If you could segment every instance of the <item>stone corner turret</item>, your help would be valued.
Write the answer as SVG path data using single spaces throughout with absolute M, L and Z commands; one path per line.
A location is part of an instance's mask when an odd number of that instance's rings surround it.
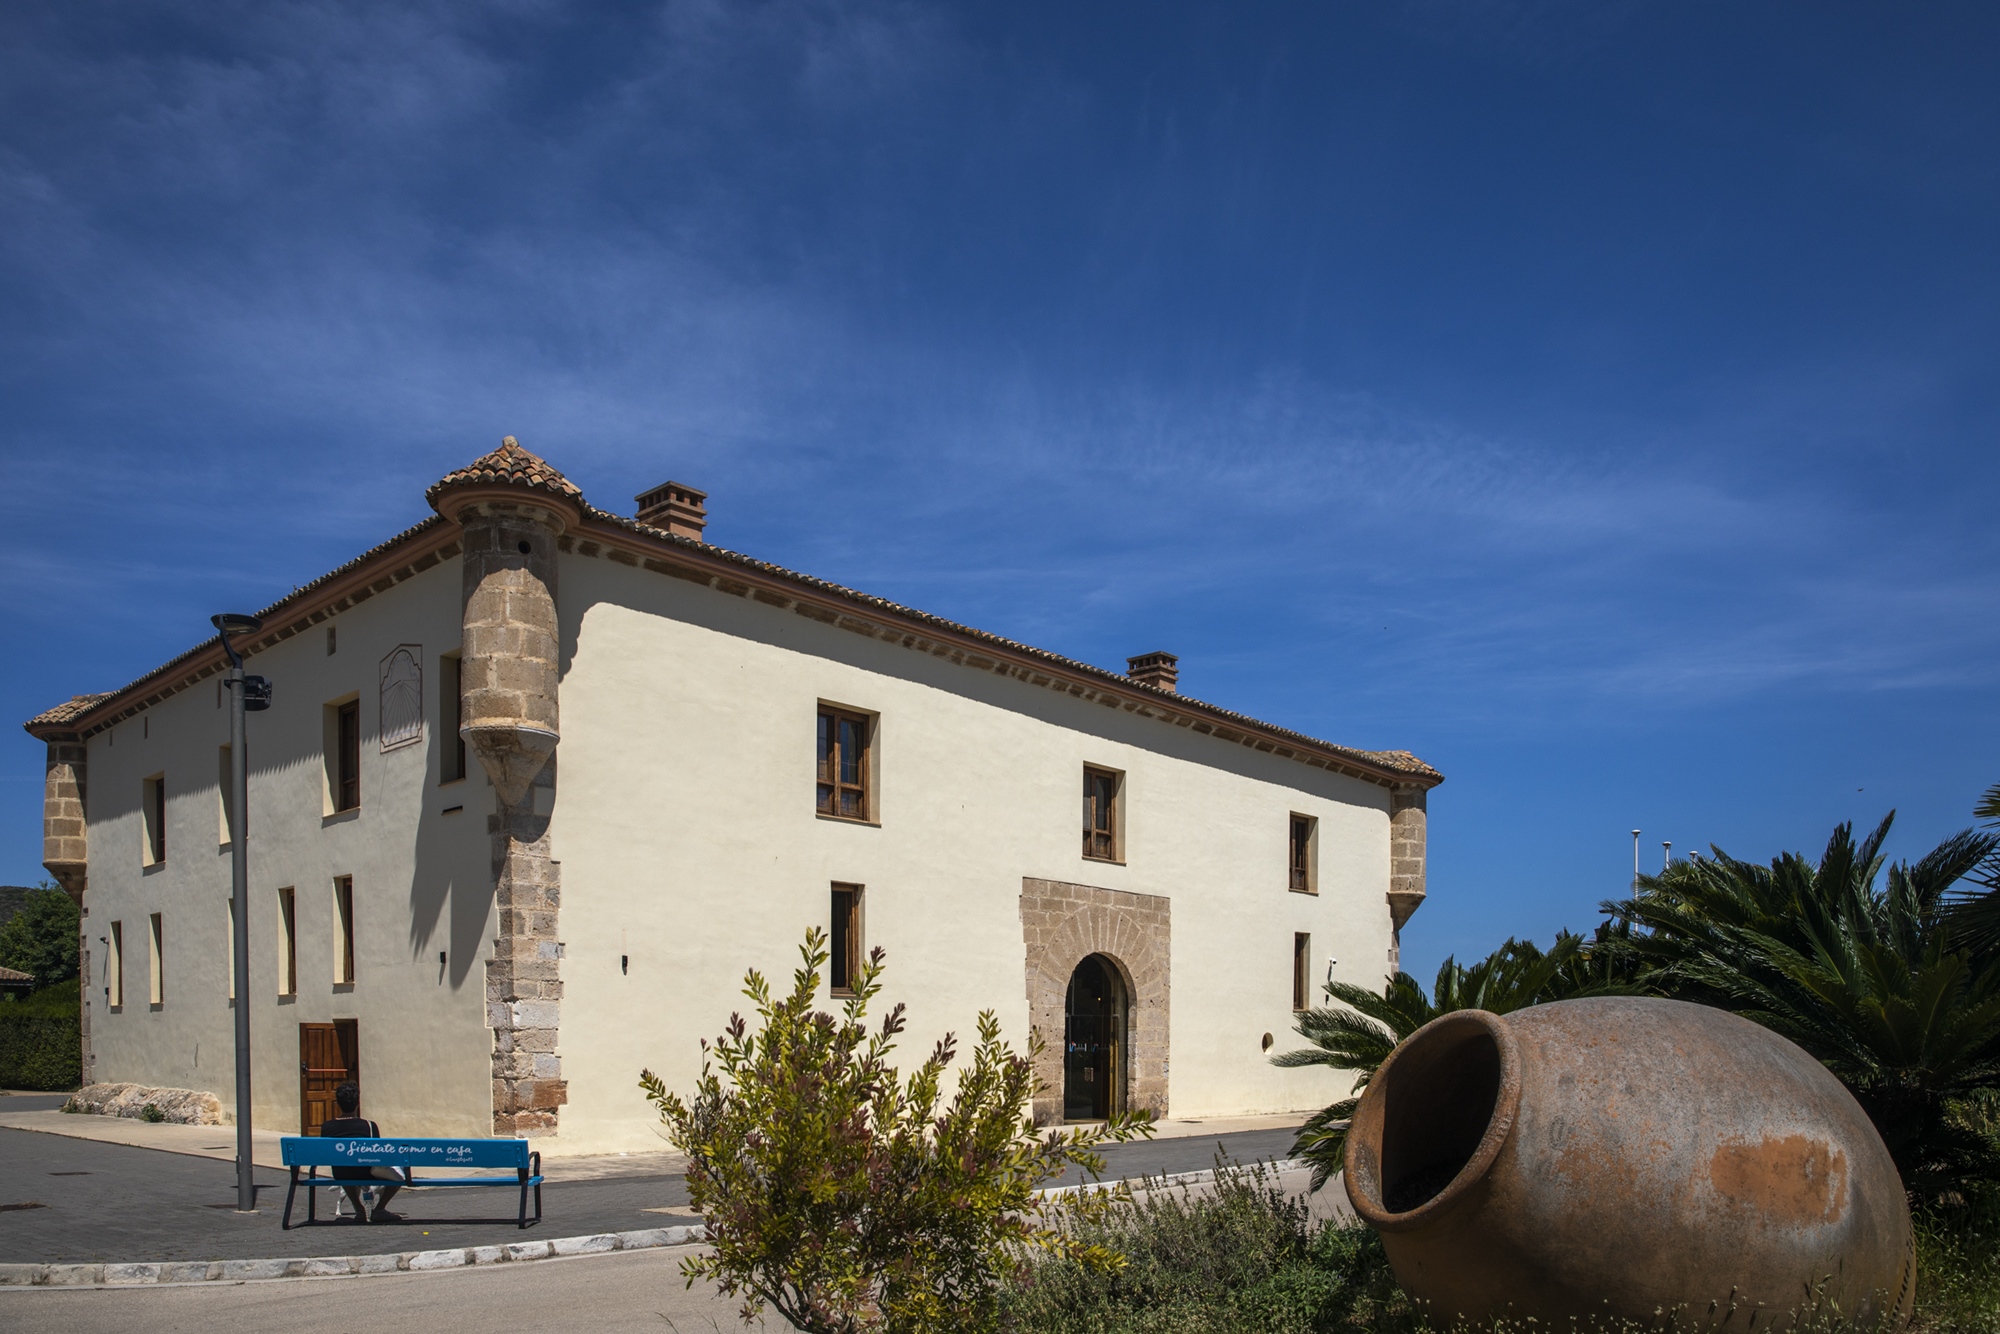
M 561 869 L 550 853 L 549 828 L 557 793 L 556 750 L 560 741 L 559 687 L 558 538 L 587 512 L 582 493 L 559 472 L 509 436 L 500 448 L 440 480 L 425 493 L 433 508 L 462 529 L 461 733 L 497 791 L 498 808 L 490 818 L 499 930 L 486 978 L 488 1024 L 493 1030 L 493 1124 L 498 1134 L 553 1135 L 567 1091 L 557 1047 L 562 988 L 557 930 Z

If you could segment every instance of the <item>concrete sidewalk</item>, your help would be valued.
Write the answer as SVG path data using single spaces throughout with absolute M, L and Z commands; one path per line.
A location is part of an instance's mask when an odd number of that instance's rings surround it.
M 58 1110 L 65 1095 L 0 1096 L 0 1129 L 13 1129 L 234 1162 L 237 1147 L 234 1126 L 188 1126 L 97 1115 L 64 1113 Z M 581 1155 L 563 1154 L 559 1139 L 532 1145 L 543 1154 L 543 1173 L 551 1181 L 589 1181 L 635 1176 L 679 1175 L 685 1171 L 685 1156 L 669 1151 Z M 1214 1120 L 1166 1120 L 1156 1123 L 1153 1142 L 1295 1130 L 1305 1119 L 1304 1113 Z M 259 1167 L 282 1170 L 280 1141 L 289 1131 L 253 1129 L 253 1162 Z M 15 1111 L 23 1103 L 35 1104 Z

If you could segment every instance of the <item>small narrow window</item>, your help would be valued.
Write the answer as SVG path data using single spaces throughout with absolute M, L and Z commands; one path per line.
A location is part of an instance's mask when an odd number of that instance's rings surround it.
M 124 1006 L 123 982 L 122 921 L 113 921 L 109 924 L 108 953 L 106 964 L 106 995 L 108 1008 L 120 1009 Z
M 832 887 L 832 914 L 829 971 L 831 991 L 838 995 L 851 995 L 860 972 L 862 958 L 861 885 L 837 884 Z
M 360 804 L 360 722 L 358 698 L 350 699 L 325 706 L 323 740 L 327 814 L 336 814 L 357 809 Z
M 1293 892 L 1316 893 L 1316 844 L 1317 818 L 1292 813 L 1290 820 L 1289 851 L 1289 887 Z
M 149 920 L 149 1003 L 154 1006 L 162 1006 L 164 1002 L 164 961 L 162 913 L 153 913 Z
M 337 985 L 352 985 L 355 980 L 355 928 L 353 886 L 352 878 L 343 876 L 334 881 L 335 954 L 334 959 L 334 980 Z
M 228 846 L 233 842 L 235 825 L 233 806 L 234 791 L 232 765 L 232 747 L 224 744 L 218 751 L 218 785 L 219 841 L 221 845 Z
M 450 783 L 466 778 L 466 747 L 460 732 L 463 722 L 461 659 L 457 653 L 443 656 L 440 665 L 440 694 L 438 714 L 446 729 L 440 743 L 440 783 Z
M 279 956 L 278 960 L 279 996 L 296 996 L 298 991 L 297 972 L 296 898 L 293 887 L 278 889 Z
M 818 715 L 818 773 L 816 807 L 819 814 L 860 821 L 870 820 L 870 742 L 871 720 L 865 715 L 822 707 Z
M 167 851 L 166 828 L 166 797 L 163 773 L 143 780 L 144 861 L 146 865 L 156 865 L 165 861 Z
M 1294 1011 L 1303 1011 L 1311 1008 L 1311 938 L 1309 933 L 1294 933 L 1292 1007 Z
M 326 632 L 326 655 L 331 656 L 337 652 L 337 640 L 336 627 L 329 625 Z
M 339 810 L 356 809 L 360 804 L 360 732 L 359 703 L 357 699 L 340 707 L 338 720 L 339 754 Z
M 1083 801 L 1083 857 L 1096 860 L 1117 861 L 1122 859 L 1122 842 L 1119 815 L 1120 775 L 1114 771 L 1085 766 L 1084 772 Z

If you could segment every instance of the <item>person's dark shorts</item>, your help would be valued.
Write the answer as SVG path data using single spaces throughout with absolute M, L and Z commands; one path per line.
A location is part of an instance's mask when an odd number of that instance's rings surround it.
M 386 1181 L 402 1184 L 408 1180 L 401 1169 L 387 1166 L 373 1166 L 371 1167 L 334 1167 L 330 1169 L 334 1180 L 363 1182 L 374 1181 Z

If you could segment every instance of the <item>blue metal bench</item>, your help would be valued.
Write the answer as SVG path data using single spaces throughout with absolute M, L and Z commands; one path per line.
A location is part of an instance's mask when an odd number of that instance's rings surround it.
M 302 1183 L 308 1188 L 308 1223 L 316 1222 L 317 1188 L 399 1184 L 382 1181 L 341 1181 L 316 1176 L 319 1168 L 384 1166 L 404 1169 L 408 1178 L 401 1188 L 480 1187 L 517 1187 L 520 1193 L 518 1227 L 528 1226 L 527 1198 L 533 1188 L 536 1223 L 542 1218 L 540 1155 L 522 1139 L 383 1138 L 358 1139 L 288 1136 L 282 1139 L 282 1162 L 291 1171 L 281 1228 L 289 1230 L 295 1193 Z M 419 1178 L 418 1171 L 422 1169 L 512 1168 L 515 1175 Z

